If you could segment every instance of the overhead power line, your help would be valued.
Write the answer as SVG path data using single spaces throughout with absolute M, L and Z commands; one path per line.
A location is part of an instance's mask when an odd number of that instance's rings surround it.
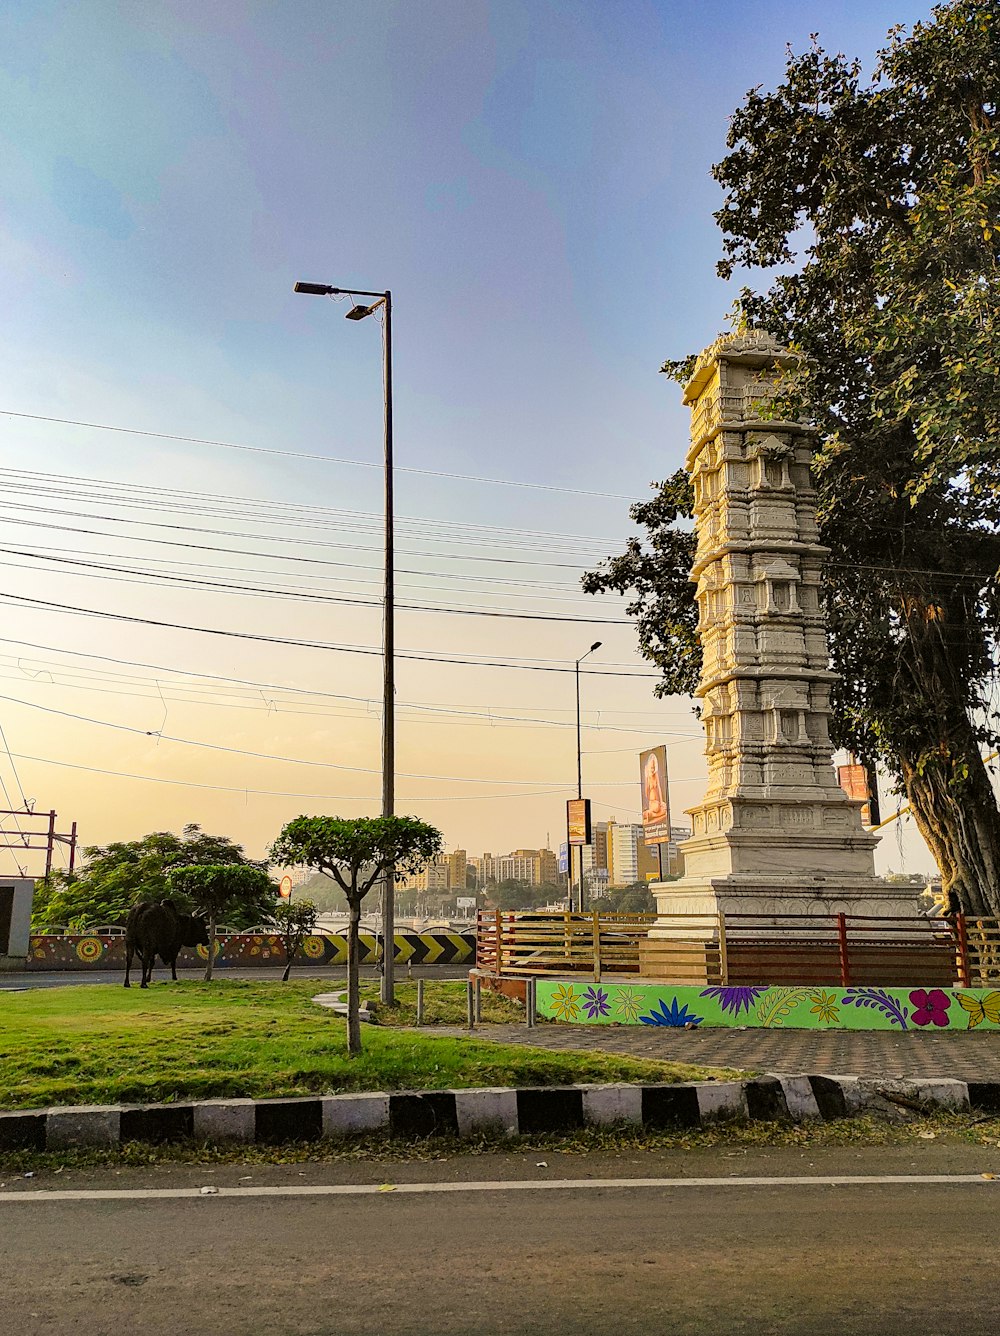
M 219 785 L 118 771 L 16 752 L 10 754 L 17 759 L 95 774 L 137 781 L 171 785 L 189 789 L 220 791 L 246 795 L 377 804 L 380 799 L 375 795 L 342 795 L 318 793 L 276 791 L 235 786 Z M 427 796 L 412 796 L 401 798 L 399 802 L 408 803 L 463 801 L 496 801 L 507 798 L 552 797 L 566 792 L 566 785 L 558 788 L 529 792 Z
M 277 755 L 180 737 L 157 730 L 150 730 L 83 715 L 0 693 L 0 700 L 64 718 L 160 741 L 267 761 L 364 774 L 381 774 L 381 769 Z M 435 782 L 472 783 L 507 787 L 543 783 L 561 788 L 567 787 L 566 783 L 556 779 L 549 781 L 538 779 L 495 779 L 477 780 L 462 776 L 450 776 L 396 771 L 397 777 L 405 779 L 411 778 Z M 631 786 L 632 781 L 592 781 L 599 787 L 626 785 Z
M 251 446 L 239 443 L 160 432 L 0 409 L 0 415 L 24 420 L 44 422 L 172 441 L 195 444 L 256 454 L 308 460 L 321 463 L 376 469 L 382 469 L 383 465 L 379 462 L 328 456 L 308 452 L 288 451 L 273 448 Z M 414 467 L 396 466 L 394 472 L 484 484 L 592 497 L 600 499 L 616 499 L 633 502 L 634 497 L 541 483 L 488 477 Z
M 2 591 L 0 595 L 0 603 L 6 601 L 70 615 L 79 615 L 132 624 L 146 625 L 263 643 L 381 657 L 382 650 L 375 647 L 346 645 L 206 627 L 147 618 L 43 600 Z M 462 657 L 441 655 L 429 655 L 418 651 L 396 650 L 396 658 L 415 661 L 445 663 L 476 667 L 489 667 L 565 674 L 575 672 L 573 667 L 559 665 L 554 661 L 528 661 L 522 660 L 506 662 L 470 655 Z M 589 670 L 591 676 L 610 676 L 622 679 L 657 679 L 658 674 Z
M 9 637 L 0 637 L 0 642 L 67 656 L 92 660 L 210 682 L 219 682 L 258 693 L 266 691 L 289 694 L 295 697 L 317 698 L 366 706 L 378 706 L 378 699 L 285 684 L 279 684 L 178 668 L 41 644 Z M 486 721 L 491 724 L 520 723 L 574 729 L 573 720 L 561 721 L 509 713 L 526 707 L 492 706 L 486 709 L 469 710 L 460 706 L 423 702 L 400 701 L 397 708 L 439 715 L 447 715 Z M 664 728 L 663 721 L 656 720 L 637 728 L 585 722 L 584 726 L 588 731 L 619 732 L 634 734 L 657 732 L 659 736 L 688 740 L 703 738 L 703 732 L 686 733 Z M 101 674 L 94 670 L 95 674 L 107 680 L 123 676 L 136 682 L 159 686 L 159 679 L 138 678 L 133 675 Z M 650 711 L 612 709 L 597 711 L 603 715 L 650 715 Z M 591 675 L 591 669 L 581 669 L 583 676 Z M 57 672 L 70 671 L 53 664 Z M 164 683 L 174 689 L 176 685 Z
M 404 554 L 409 557 L 422 557 L 437 561 L 455 561 L 537 567 L 582 571 L 585 567 L 579 563 L 552 562 L 542 557 L 535 559 L 486 556 L 471 553 L 433 552 L 409 548 Z M 85 514 L 82 518 L 99 520 L 105 523 L 120 524 L 215 536 L 227 536 L 245 540 L 251 536 L 244 532 L 130 518 L 122 516 Z M 342 542 L 338 540 L 311 540 L 280 535 L 267 540 L 293 545 L 366 552 L 381 552 L 382 548 Z M 120 536 L 97 530 L 83 529 L 3 514 L 3 522 L 115 538 Z M 0 500 L 5 509 L 27 510 L 48 515 L 81 518 L 79 510 L 54 509 Z M 180 547 L 201 547 L 177 540 L 157 540 L 144 534 L 134 540 Z M 268 555 L 278 559 L 307 561 L 312 559 L 285 555 L 276 551 Z M 201 550 L 236 551 L 222 546 L 208 545 Z M 131 541 L 132 535 L 120 535 Z M 403 535 L 403 541 L 414 541 Z
M 275 598 L 290 598 L 296 601 L 380 608 L 383 600 L 312 592 L 298 592 L 205 579 L 187 575 L 175 575 L 165 572 L 148 572 L 110 564 L 34 553 L 25 550 L 0 547 L 0 553 L 85 569 L 72 573 L 81 574 L 102 572 L 137 577 L 143 583 L 168 584 L 226 592 L 240 592 Z M 428 612 L 449 615 L 597 625 L 632 625 L 630 619 L 574 616 L 503 609 L 465 608 L 442 605 L 411 604 L 397 601 L 395 605 L 398 611 Z

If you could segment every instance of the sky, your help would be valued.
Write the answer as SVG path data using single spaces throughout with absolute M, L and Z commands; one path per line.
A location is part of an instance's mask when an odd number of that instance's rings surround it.
M 305 811 L 364 816 L 380 810 L 382 335 L 377 319 L 344 323 L 348 303 L 293 294 L 296 279 L 393 293 L 397 601 L 397 808 L 439 824 L 448 845 L 476 853 L 559 843 L 577 775 L 573 662 L 599 639 L 582 672 L 583 776 L 597 818 L 637 819 L 639 749 L 667 742 L 675 825 L 704 791 L 703 733 L 688 699 L 658 700 L 619 599 L 584 597 L 578 578 L 633 533 L 627 506 L 683 463 L 689 426 L 678 387 L 658 373 L 663 360 L 699 350 L 722 330 L 739 285 L 717 279 L 719 191 L 709 170 L 724 151 L 728 117 L 751 86 L 780 80 L 786 43 L 801 50 L 815 31 L 824 45 L 870 60 L 891 25 L 926 16 L 929 3 L 700 0 L 290 0 L 8 1 L 0 13 L 0 152 L 5 180 L 0 220 L 0 562 L 6 567 L 0 603 L 0 792 L 77 821 L 85 845 L 198 823 L 261 854 L 285 821 Z M 878 870 L 930 871 L 930 855 L 904 819 L 881 841 Z

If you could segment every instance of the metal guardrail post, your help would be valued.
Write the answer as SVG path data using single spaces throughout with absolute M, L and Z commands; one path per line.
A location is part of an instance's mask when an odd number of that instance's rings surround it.
M 477 1024 L 482 1024 L 482 980 L 477 972 L 474 982 L 474 1008 L 475 1020 Z
M 536 1023 L 536 980 L 532 978 L 528 978 L 526 982 L 526 1024 L 528 1028 L 534 1028 Z
M 475 1027 L 475 1009 L 474 986 L 470 978 L 467 982 L 467 1027 L 471 1033 Z
M 844 987 L 850 986 L 850 975 L 849 944 L 847 930 L 846 916 L 843 912 L 836 915 L 837 923 L 841 982 Z
M 728 961 L 725 917 L 723 912 L 719 911 L 717 915 L 717 925 L 719 948 L 719 958 L 720 984 L 725 987 L 728 983 Z
M 424 1018 L 424 978 L 418 978 L 417 983 L 416 1014 L 416 1026 L 422 1026 Z
M 593 971 L 594 982 L 601 982 L 601 952 L 599 911 L 595 910 L 592 913 Z

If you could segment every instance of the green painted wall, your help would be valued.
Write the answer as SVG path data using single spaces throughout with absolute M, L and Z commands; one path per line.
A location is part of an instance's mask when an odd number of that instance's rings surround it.
M 537 1006 L 541 1017 L 583 1024 L 617 1024 L 681 1027 L 725 1027 L 884 1030 L 1000 1029 L 1000 990 L 951 988 L 943 989 L 807 986 L 700 987 L 657 984 L 582 983 L 578 980 L 539 980 L 537 984 Z

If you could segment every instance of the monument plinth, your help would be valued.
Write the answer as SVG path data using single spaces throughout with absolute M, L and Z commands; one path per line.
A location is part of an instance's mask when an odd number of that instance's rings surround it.
M 913 915 L 911 895 L 896 896 L 875 878 L 873 852 L 879 840 L 861 827 L 860 806 L 837 785 L 828 726 L 832 673 L 820 587 L 821 569 L 828 551 L 818 540 L 815 493 L 810 470 L 815 434 L 804 424 L 766 416 L 778 374 L 798 359 L 764 334 L 725 336 L 700 355 L 684 395 L 692 411 L 692 443 L 686 462 L 694 486 L 697 547 L 691 578 L 696 582 L 703 664 L 699 689 L 710 777 L 704 800 L 690 811 L 693 836 L 682 845 L 685 871 L 681 881 L 653 884 L 659 919 L 650 933 L 649 972 L 655 972 L 655 939 L 692 935 L 691 923 L 672 916 L 746 913 L 756 915 L 855 913 Z

